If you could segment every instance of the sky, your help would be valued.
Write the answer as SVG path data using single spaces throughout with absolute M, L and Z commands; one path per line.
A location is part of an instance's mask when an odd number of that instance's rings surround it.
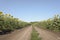
M 0 0 L 0 11 L 1 11 L 5 14 L 10 14 L 15 17 L 20 19 L 21 20 L 29 22 L 34 21 L 38 21 L 45 20 L 49 18 L 52 18 L 55 14 L 59 14 L 60 16 L 60 0 Z

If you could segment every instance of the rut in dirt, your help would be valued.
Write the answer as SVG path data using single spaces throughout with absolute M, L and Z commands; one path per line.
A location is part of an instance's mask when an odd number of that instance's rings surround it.
M 46 30 L 36 27 L 35 26 L 35 30 L 39 33 L 39 37 L 40 36 L 42 40 L 60 40 L 60 36 L 59 36 L 56 34 Z M 59 33 L 59 35 L 60 35 L 60 34 Z
M 31 36 L 32 26 L 28 27 L 27 27 L 20 30 L 14 32 L 10 34 L 2 35 L 0 35 L 0 40 L 30 40 Z

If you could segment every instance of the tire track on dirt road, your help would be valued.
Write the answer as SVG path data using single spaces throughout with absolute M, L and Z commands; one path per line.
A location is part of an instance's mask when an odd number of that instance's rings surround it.
M 56 34 L 46 30 L 36 27 L 35 26 L 36 31 L 41 35 L 39 35 L 42 39 L 43 40 L 60 40 L 60 36 L 56 35 Z M 59 33 L 59 35 L 60 35 L 60 34 Z
M 14 33 L 4 35 L 0 35 L 0 40 L 30 40 L 32 28 L 32 26 L 28 27 L 27 27 L 17 31 L 13 32 Z

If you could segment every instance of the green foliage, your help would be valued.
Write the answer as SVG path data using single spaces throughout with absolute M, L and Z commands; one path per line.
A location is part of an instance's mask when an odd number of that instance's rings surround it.
M 46 20 L 35 23 L 34 22 L 35 25 L 40 27 L 41 28 L 47 29 L 55 31 L 60 31 L 60 16 L 59 15 L 55 15 L 54 18 L 53 18 Z
M 19 29 L 25 27 L 29 25 L 29 23 L 22 21 L 17 18 L 15 18 L 9 14 L 3 14 L 3 12 L 0 12 L 0 31 L 5 31 L 9 30 L 14 31 L 12 30 Z
M 40 36 L 39 38 L 39 33 L 37 33 L 37 32 L 33 27 L 31 35 L 31 40 L 41 40 Z

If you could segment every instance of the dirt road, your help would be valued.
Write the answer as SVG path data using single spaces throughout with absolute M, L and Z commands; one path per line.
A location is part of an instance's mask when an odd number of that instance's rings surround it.
M 14 32 L 10 34 L 2 35 L 0 35 L 0 40 L 30 40 L 30 38 L 31 34 L 30 36 L 32 29 L 32 27 L 28 27 L 23 29 L 22 29 Z
M 60 37 L 54 33 L 51 32 L 40 28 L 36 27 L 35 28 L 40 35 L 39 35 L 42 39 L 43 40 L 60 40 Z M 59 33 L 59 35 L 60 35 L 60 34 Z

